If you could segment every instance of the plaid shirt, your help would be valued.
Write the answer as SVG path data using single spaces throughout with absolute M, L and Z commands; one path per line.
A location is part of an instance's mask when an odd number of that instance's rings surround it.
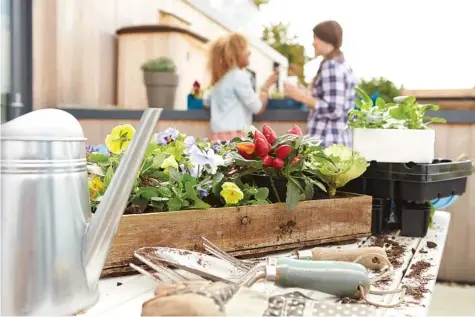
M 356 84 L 352 71 L 348 64 L 341 60 L 334 59 L 323 62 L 320 73 L 313 85 L 312 90 L 312 96 L 318 100 L 316 107 L 310 110 L 307 123 L 307 134 L 317 137 L 323 141 L 321 145 L 327 147 L 333 144 L 341 144 L 346 146 L 352 148 L 352 138 L 351 131 L 345 129 L 348 118 L 347 113 L 355 105 L 355 95 L 354 88 Z

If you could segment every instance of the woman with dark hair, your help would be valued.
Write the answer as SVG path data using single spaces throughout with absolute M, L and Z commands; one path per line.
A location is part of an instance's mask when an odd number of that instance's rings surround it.
M 314 37 L 313 45 L 315 50 L 315 57 L 322 56 L 323 58 L 317 73 L 311 85 L 311 92 L 307 93 L 297 87 L 290 84 L 285 84 L 284 87 L 286 96 L 302 103 L 308 106 L 310 110 L 307 122 L 307 134 L 318 138 L 322 141 L 322 145 L 327 147 L 333 144 L 341 144 L 351 148 L 352 144 L 351 132 L 345 129 L 348 118 L 347 113 L 354 106 L 355 96 L 354 88 L 357 84 L 350 66 L 346 62 L 341 51 L 342 39 L 342 27 L 335 21 L 326 21 L 319 24 L 313 29 Z

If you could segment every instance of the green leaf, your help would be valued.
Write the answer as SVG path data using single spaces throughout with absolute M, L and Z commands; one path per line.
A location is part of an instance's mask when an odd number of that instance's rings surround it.
M 155 155 L 154 154 L 152 164 L 150 168 L 155 169 L 159 169 L 165 159 L 166 159 L 167 155 L 168 154 L 163 153 L 159 153 Z
M 252 204 L 255 205 L 266 205 L 270 203 L 266 200 L 255 200 L 257 201 L 253 201 Z
M 445 118 L 435 117 L 431 117 L 429 122 L 432 123 L 447 123 L 447 120 Z
M 288 210 L 291 211 L 297 206 L 300 200 L 300 198 L 301 192 L 300 187 L 296 181 L 292 178 L 289 177 L 287 183 L 286 204 Z
M 170 180 L 175 182 L 176 183 L 180 183 L 181 181 L 181 175 L 176 168 L 172 167 L 168 167 L 168 169 Z
M 159 188 L 158 186 L 158 190 L 159 194 L 165 197 L 171 197 L 172 193 L 170 189 L 164 186 L 160 186 Z
M 170 200 L 168 202 L 168 210 L 171 211 L 177 211 L 181 210 L 182 206 L 182 203 L 180 199 L 176 198 L 170 198 Z
M 183 174 L 182 178 L 182 182 L 185 183 L 189 183 L 193 186 L 197 184 L 197 179 L 189 174 Z
M 371 103 L 372 105 L 372 100 L 365 91 L 358 87 L 355 87 L 354 89 L 358 96 L 360 96 L 364 103 Z
M 199 199 L 197 200 L 196 200 L 192 206 L 192 209 L 206 209 L 210 208 L 210 205 Z
M 137 194 L 137 196 L 142 197 L 149 199 L 153 198 L 151 197 L 156 197 L 159 193 L 157 189 L 153 187 L 139 187 Z
M 395 107 L 397 108 L 391 108 L 389 112 L 392 117 L 398 120 L 404 120 L 405 118 L 403 110 L 403 108 L 399 107 Z
M 305 200 L 311 200 L 313 198 L 314 192 L 314 187 L 312 183 L 306 178 L 305 181 L 305 186 L 304 191 L 305 189 L 304 197 L 305 195 Z
M 107 189 L 112 179 L 113 174 L 113 170 L 111 166 L 107 169 L 107 171 L 104 178 L 104 188 Z
M 262 161 L 252 160 L 248 160 L 242 157 L 239 153 L 235 152 L 229 152 L 226 156 L 226 160 L 232 160 L 233 163 L 237 165 L 244 166 L 245 166 L 258 169 L 262 168 Z
M 362 99 L 356 98 L 355 101 L 356 105 L 358 109 L 362 109 L 364 105 L 362 101 L 360 100 Z
M 441 108 L 437 105 L 432 104 L 428 104 L 426 105 L 418 105 L 423 109 L 424 113 L 426 111 L 437 111 Z
M 408 105 L 413 105 L 416 100 L 417 99 L 413 96 L 398 96 L 393 99 L 395 103 L 397 103 L 401 104 L 402 103 Z
M 375 100 L 377 101 L 375 102 L 377 107 L 381 109 L 385 109 L 386 108 L 386 104 L 383 98 L 379 97 Z
M 265 201 L 268 197 L 269 193 L 269 189 L 264 187 L 257 189 L 257 193 L 254 196 L 256 200 L 261 201 Z
M 103 154 L 97 153 L 93 153 L 88 156 L 88 160 L 91 162 L 97 163 L 101 163 L 108 162 L 109 158 L 109 156 Z
M 186 196 L 194 201 L 195 201 L 199 200 L 198 196 L 193 186 L 190 182 L 186 182 L 185 185 Z
M 146 158 L 153 154 L 153 153 L 158 147 L 159 146 L 155 143 L 150 143 L 149 146 L 148 146 L 144 156 Z

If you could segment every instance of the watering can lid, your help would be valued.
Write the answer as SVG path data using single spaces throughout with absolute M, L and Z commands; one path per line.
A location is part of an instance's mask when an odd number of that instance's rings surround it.
M 58 109 L 51 108 L 38 110 L 28 113 L 6 123 L 1 126 L 0 137 L 1 140 L 15 140 L 24 141 L 28 140 L 35 141 L 85 141 L 83 130 L 78 120 L 68 112 Z

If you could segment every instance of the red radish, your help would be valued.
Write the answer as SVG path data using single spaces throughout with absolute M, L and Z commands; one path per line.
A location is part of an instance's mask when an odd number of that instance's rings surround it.
M 290 130 L 287 132 L 290 134 L 294 134 L 300 136 L 302 136 L 302 132 L 300 128 L 296 125 L 294 124 Z
M 272 145 L 273 145 L 277 137 L 277 136 L 273 129 L 268 126 L 269 125 L 264 124 L 262 129 L 263 133 L 263 134 L 268 142 Z
M 276 157 L 282 159 L 282 160 L 288 157 L 290 154 L 292 150 L 291 146 L 290 145 L 282 144 L 284 145 L 279 145 L 276 150 Z
M 277 169 L 282 169 L 284 166 L 284 162 L 283 160 L 279 158 L 275 158 L 273 161 L 273 167 Z
M 273 165 L 273 158 L 269 156 L 267 156 L 262 159 L 264 167 L 272 167 Z
M 270 144 L 269 144 L 265 138 L 256 138 L 254 142 L 255 144 L 255 148 L 254 153 L 259 156 L 262 157 L 263 157 L 267 156 L 271 148 Z
M 266 142 L 267 140 L 263 134 L 257 130 L 256 130 L 254 134 L 254 140 L 261 139 L 265 140 Z

